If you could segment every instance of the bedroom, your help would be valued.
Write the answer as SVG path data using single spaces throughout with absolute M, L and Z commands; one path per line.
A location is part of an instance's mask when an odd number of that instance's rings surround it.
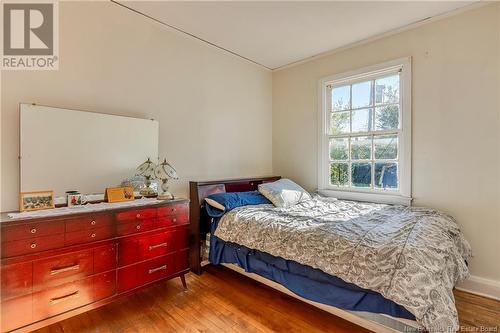
M 160 331 L 391 331 L 408 331 L 421 322 L 429 330 L 444 330 L 415 316 L 416 311 L 364 282 L 342 275 L 334 261 L 355 253 L 335 255 L 328 244 L 320 252 L 311 240 L 310 250 L 334 256 L 314 259 L 329 261 L 331 268 L 301 259 L 296 268 L 320 269 L 329 286 L 315 289 L 311 279 L 291 284 L 254 274 L 245 278 L 228 263 L 205 265 L 206 235 L 212 226 L 204 198 L 219 192 L 253 192 L 236 200 L 263 200 L 257 185 L 278 180 L 274 176 L 292 180 L 310 193 L 341 199 L 324 202 L 325 216 L 303 217 L 320 212 L 319 208 L 304 209 L 292 222 L 328 221 L 317 230 L 323 230 L 341 215 L 332 213 L 344 199 L 436 209 L 442 229 L 450 215 L 458 224 L 460 242 L 465 260 L 435 268 L 443 275 L 445 267 L 466 278 L 459 283 L 456 276 L 446 283 L 450 307 L 443 315 L 453 323 L 445 326 L 464 331 L 499 331 L 500 295 L 500 137 L 500 7 L 498 3 L 470 2 L 212 2 L 45 1 L 52 6 L 48 17 L 42 8 L 28 20 L 33 34 L 14 35 L 20 25 L 10 25 L 11 34 L 5 33 L 1 77 L 1 121 L 2 331 Z M 142 199 L 113 203 L 102 212 L 80 212 L 104 200 L 104 189 L 121 186 L 120 181 L 136 175 L 138 166 L 149 157 L 166 177 L 150 176 L 155 192 L 163 195 L 162 180 L 176 199 L 154 202 L 154 217 L 149 210 L 129 216 L 122 209 L 136 210 Z M 52 45 L 55 67 L 48 67 L 47 53 L 38 57 L 40 68 L 7 68 L 6 59 L 30 60 L 6 52 L 6 41 L 48 37 L 35 29 L 44 22 L 52 22 Z M 182 242 L 175 252 L 183 259 L 174 272 L 154 271 L 162 277 L 140 287 L 126 268 L 166 257 L 169 242 Z M 154 222 L 163 223 L 163 234 L 176 219 L 180 221 L 171 240 L 159 242 L 148 260 L 130 258 L 121 250 L 141 235 L 157 235 Z M 85 271 L 85 257 L 64 257 L 68 254 L 93 253 L 107 243 L 117 256 L 112 268 L 97 272 Z M 20 193 L 51 190 L 54 208 L 16 213 L 20 208 Z M 85 292 L 87 279 L 102 277 L 113 285 L 111 294 L 96 301 Z M 360 202 L 347 211 L 376 210 L 349 220 L 354 228 L 366 228 L 384 211 Z M 428 246 L 445 244 L 445 230 L 432 237 L 422 237 L 413 244 L 427 257 Z M 371 239 L 397 245 L 407 224 Z M 351 312 L 355 297 L 376 298 L 377 307 Z M 3 1 L 2 9 L 11 22 L 27 7 L 7 7 L 16 1 Z M 286 254 L 260 252 L 290 263 L 292 254 L 281 238 Z M 64 207 L 70 195 L 89 202 L 76 208 Z M 361 269 L 368 260 L 362 255 L 350 264 Z M 417 297 L 420 289 L 401 286 L 402 290 Z M 81 241 L 79 237 L 101 238 L 98 230 L 108 232 L 104 238 Z M 252 205 L 235 208 L 234 212 L 244 214 Z M 221 220 L 230 227 L 231 210 Z M 131 131 L 117 119 L 130 119 Z M 344 293 L 353 282 L 356 295 Z M 309 199 L 288 209 L 305 208 Z M 77 115 L 89 116 L 89 123 L 77 120 Z M 120 272 L 131 285 L 122 287 Z M 473 257 L 468 257 L 465 244 L 470 244 Z M 344 285 L 331 286 L 331 276 Z M 278 226 L 280 216 L 268 216 Z M 378 257 L 374 269 L 384 267 Z M 187 288 L 175 277 L 184 276 Z M 33 163 L 24 152 L 33 151 Z M 82 228 L 88 215 L 91 226 Z M 338 238 L 342 230 L 330 230 Z M 37 273 L 37 267 L 53 271 Z M 405 317 L 403 323 L 391 314 Z M 426 228 L 418 236 L 431 234 Z M 164 268 L 163 263 L 147 269 Z M 226 179 L 247 179 L 235 183 Z M 278 260 L 269 265 L 280 268 Z M 318 299 L 326 295 L 334 300 Z

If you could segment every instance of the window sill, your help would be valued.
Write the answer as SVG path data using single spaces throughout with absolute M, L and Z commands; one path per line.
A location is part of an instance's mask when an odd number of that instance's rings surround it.
M 332 197 L 340 199 L 359 201 L 380 203 L 387 204 L 394 204 L 403 205 L 410 206 L 413 198 L 395 194 L 377 193 L 360 192 L 336 190 L 328 189 L 323 189 L 316 191 L 321 195 L 328 197 Z

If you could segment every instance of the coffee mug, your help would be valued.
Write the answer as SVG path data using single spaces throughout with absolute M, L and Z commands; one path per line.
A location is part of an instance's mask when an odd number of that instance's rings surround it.
M 79 193 L 73 194 L 73 193 L 67 195 L 67 206 L 69 207 L 80 206 L 86 203 L 85 196 Z

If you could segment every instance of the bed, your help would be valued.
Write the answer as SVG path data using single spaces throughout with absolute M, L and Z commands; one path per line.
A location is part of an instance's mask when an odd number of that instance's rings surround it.
M 319 198 L 285 209 L 278 209 L 271 205 L 245 206 L 234 209 L 219 218 L 209 218 L 204 207 L 204 198 L 216 192 L 239 192 L 255 190 L 260 183 L 275 181 L 279 176 L 238 180 L 190 183 L 192 206 L 192 223 L 199 231 L 199 244 L 205 245 L 204 239 L 209 235 L 209 264 L 223 265 L 371 330 L 409 332 L 425 328 L 431 331 L 455 330 L 458 324 L 451 286 L 468 275 L 465 261 L 470 255 L 470 249 L 452 218 L 433 210 L 352 202 Z

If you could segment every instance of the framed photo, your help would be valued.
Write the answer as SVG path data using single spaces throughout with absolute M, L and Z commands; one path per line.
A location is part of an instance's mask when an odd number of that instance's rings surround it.
M 105 195 L 105 200 L 108 202 L 114 202 L 131 201 L 135 199 L 133 187 L 129 186 L 127 187 L 106 188 Z
M 38 210 L 55 208 L 54 199 L 54 191 L 37 191 L 33 192 L 20 192 L 20 211 L 31 211 Z

